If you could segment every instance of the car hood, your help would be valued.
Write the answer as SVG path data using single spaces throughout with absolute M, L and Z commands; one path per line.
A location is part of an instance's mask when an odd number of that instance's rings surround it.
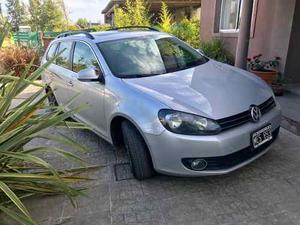
M 261 79 L 250 73 L 231 66 L 211 60 L 204 64 L 190 69 L 172 73 L 149 77 L 128 79 L 123 79 L 125 83 L 139 90 L 152 96 L 171 108 L 177 110 L 196 114 L 215 119 L 223 118 L 240 113 L 249 109 L 250 105 L 254 104 L 258 105 L 265 101 L 273 95 L 270 89 Z

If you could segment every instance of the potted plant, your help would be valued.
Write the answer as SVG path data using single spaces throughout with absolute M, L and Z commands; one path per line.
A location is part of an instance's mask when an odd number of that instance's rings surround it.
M 248 70 L 253 73 L 255 74 L 265 81 L 271 86 L 273 90 L 276 95 L 282 95 L 283 93 L 283 88 L 282 83 L 279 78 L 278 66 L 279 66 L 280 61 L 280 57 L 276 57 L 272 60 L 270 60 L 266 61 L 262 60 L 262 54 L 260 54 L 253 57 L 254 58 L 249 58 L 247 59 L 248 63 Z
M 262 58 L 262 54 L 260 54 L 253 57 L 254 58 L 249 58 L 247 59 L 248 63 L 248 70 L 253 73 L 255 74 L 264 80 L 270 85 L 277 80 L 278 74 L 278 69 L 280 58 L 281 57 L 275 57 L 275 59 L 273 60 L 265 61 L 260 58 Z

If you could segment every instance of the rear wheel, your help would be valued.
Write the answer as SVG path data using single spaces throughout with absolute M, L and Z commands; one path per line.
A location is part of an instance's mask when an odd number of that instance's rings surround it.
M 155 174 L 152 163 L 151 157 L 147 146 L 143 138 L 139 132 L 130 122 L 126 121 L 125 120 L 122 124 L 122 129 L 124 140 L 125 146 L 130 158 L 132 171 L 136 179 L 141 180 L 146 179 L 151 177 Z
M 53 93 L 52 89 L 48 86 L 46 89 L 46 94 L 48 94 L 48 101 L 50 106 L 58 106 L 58 104 L 56 98 Z

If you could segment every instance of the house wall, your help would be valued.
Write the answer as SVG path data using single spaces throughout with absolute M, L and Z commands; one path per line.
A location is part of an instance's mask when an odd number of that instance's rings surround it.
M 280 71 L 283 72 L 285 67 L 292 26 L 293 22 L 293 18 L 296 0 L 258 0 L 257 5 L 253 8 L 255 9 L 254 13 L 251 36 L 249 47 L 249 57 L 259 54 L 263 54 L 264 57 L 268 59 L 278 56 L 282 58 L 280 67 Z M 201 27 L 201 36 L 203 41 L 208 41 L 215 37 L 219 37 L 224 40 L 226 49 L 232 54 L 235 55 L 238 36 L 238 33 L 219 33 L 218 24 L 219 20 L 221 0 L 202 0 Z

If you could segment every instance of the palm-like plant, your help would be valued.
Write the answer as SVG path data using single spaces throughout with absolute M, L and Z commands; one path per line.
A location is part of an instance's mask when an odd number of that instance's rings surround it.
M 6 75 L 0 75 L 0 211 L 21 224 L 30 225 L 35 224 L 28 211 L 20 199 L 34 195 L 43 194 L 51 194 L 64 193 L 71 198 L 82 193 L 79 189 L 71 188 L 70 183 L 84 180 L 86 179 L 77 175 L 78 170 L 57 170 L 50 164 L 36 155 L 36 153 L 45 152 L 56 154 L 71 160 L 82 161 L 80 158 L 73 154 L 57 148 L 45 147 L 40 147 L 24 148 L 25 145 L 36 138 L 41 138 L 53 140 L 67 146 L 81 150 L 86 150 L 69 138 L 64 136 L 57 137 L 46 133 L 45 129 L 50 127 L 59 126 L 71 128 L 85 128 L 85 126 L 74 122 L 66 122 L 64 121 L 79 109 L 71 111 L 65 111 L 65 107 L 55 107 L 47 105 L 47 96 L 44 91 L 45 87 L 36 81 L 51 62 L 50 62 L 29 75 L 31 66 L 32 65 L 28 65 L 24 73 L 19 77 L 13 76 L 13 72 Z M 16 106 L 12 104 L 15 98 L 26 89 L 29 85 L 34 85 L 39 87 L 39 91 Z M 3 31 L 0 37 L 0 44 L 3 43 Z

